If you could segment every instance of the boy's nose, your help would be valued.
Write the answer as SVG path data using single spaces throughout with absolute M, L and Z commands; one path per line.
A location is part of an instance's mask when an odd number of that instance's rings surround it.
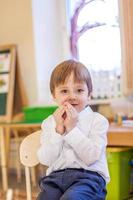
M 76 94 L 74 93 L 70 93 L 68 97 L 70 99 L 75 99 L 76 98 Z

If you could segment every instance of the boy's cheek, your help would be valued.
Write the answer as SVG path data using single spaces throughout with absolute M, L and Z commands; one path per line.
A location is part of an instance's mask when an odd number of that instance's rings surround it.
M 62 105 L 67 105 L 65 104 L 69 102 L 67 100 L 66 101 L 65 99 L 63 102 L 62 100 Z

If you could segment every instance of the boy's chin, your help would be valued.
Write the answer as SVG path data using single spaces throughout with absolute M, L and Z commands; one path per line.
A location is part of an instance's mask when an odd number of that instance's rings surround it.
M 81 112 L 81 108 L 79 108 L 79 107 L 75 105 L 76 106 L 73 106 L 78 113 Z
M 79 113 L 87 107 L 88 106 L 82 107 L 75 106 L 74 108 L 75 108 L 78 113 Z

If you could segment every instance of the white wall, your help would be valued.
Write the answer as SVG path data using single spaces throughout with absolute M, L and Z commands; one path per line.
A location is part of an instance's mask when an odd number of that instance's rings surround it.
M 35 55 L 35 51 L 33 33 L 32 12 L 32 4 L 31 0 L 24 0 L 20 1 L 16 0 L 0 0 L 0 45 L 11 44 L 16 44 L 18 48 L 17 51 L 19 59 L 20 67 L 21 72 L 29 102 L 29 104 L 31 104 L 36 101 L 37 101 L 38 92 L 37 91 L 37 80 L 36 76 Z
M 53 104 L 49 88 L 49 80 L 51 72 L 57 63 L 58 63 L 69 57 L 69 39 L 67 34 L 66 19 L 65 0 L 64 1 L 60 0 L 49 0 L 43 1 L 45 0 L 36 1 L 38 0 L 33 0 L 33 15 L 35 39 L 36 59 L 37 69 L 38 89 L 39 97 L 38 95 L 38 100 L 37 104 Z

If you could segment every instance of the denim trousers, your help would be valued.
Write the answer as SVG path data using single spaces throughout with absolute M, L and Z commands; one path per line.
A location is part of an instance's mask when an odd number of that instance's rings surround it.
M 36 200 L 105 200 L 106 194 L 106 185 L 105 181 L 102 176 L 97 173 L 98 172 L 93 172 L 88 170 L 71 168 L 67 168 L 67 169 L 55 171 L 53 172 L 49 175 L 41 178 L 39 182 L 39 184 L 41 191 L 38 196 Z

